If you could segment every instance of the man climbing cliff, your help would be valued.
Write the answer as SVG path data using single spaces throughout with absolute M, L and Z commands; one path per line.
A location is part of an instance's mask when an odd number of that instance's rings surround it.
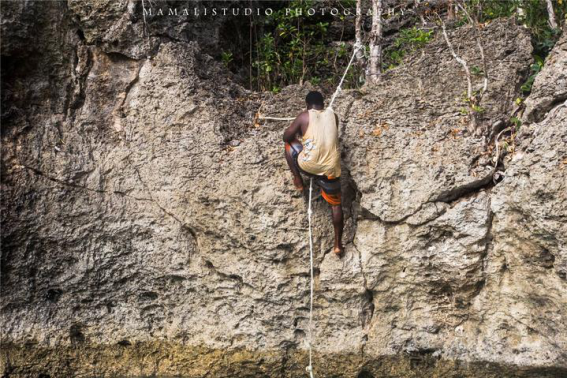
M 285 144 L 285 154 L 288 165 L 294 177 L 294 184 L 297 190 L 302 192 L 304 188 L 301 173 L 313 178 L 316 184 L 320 186 L 323 198 L 331 205 L 332 213 L 332 218 L 335 234 L 334 253 L 341 258 L 344 249 L 342 245 L 343 221 L 343 215 L 341 203 L 341 194 L 340 177 L 341 173 L 339 144 L 338 139 L 338 130 L 339 120 L 336 114 L 330 108 L 324 109 L 324 98 L 320 92 L 312 91 L 307 94 L 306 99 L 307 109 L 299 114 L 292 123 L 285 131 L 283 137 Z M 297 135 L 301 137 L 301 143 L 298 139 Z

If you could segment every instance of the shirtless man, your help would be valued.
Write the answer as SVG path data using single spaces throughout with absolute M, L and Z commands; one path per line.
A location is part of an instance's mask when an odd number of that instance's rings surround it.
M 341 258 L 344 250 L 342 244 L 343 222 L 343 214 L 341 204 L 341 194 L 340 177 L 341 173 L 338 134 L 339 118 L 330 108 L 324 109 L 324 97 L 320 92 L 312 91 L 307 94 L 306 99 L 307 109 L 299 114 L 292 123 L 285 131 L 283 137 L 285 144 L 285 154 L 288 165 L 294 177 L 294 185 L 299 192 L 304 190 L 301 173 L 312 178 L 320 187 L 323 198 L 330 204 L 332 211 L 332 218 L 335 234 L 334 253 Z M 300 141 L 296 136 L 300 135 Z

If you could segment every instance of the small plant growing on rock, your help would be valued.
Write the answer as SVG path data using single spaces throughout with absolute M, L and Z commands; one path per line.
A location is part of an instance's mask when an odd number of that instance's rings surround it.
M 519 130 L 522 124 L 521 120 L 518 117 L 514 116 L 510 118 L 510 124 L 511 122 L 514 126 L 514 127 L 516 134 Z
M 224 65 L 227 69 L 229 68 L 230 64 L 233 60 L 233 54 L 230 52 L 224 52 L 224 50 L 221 54 L 221 58 Z
M 393 44 L 392 48 L 386 52 L 383 66 L 384 70 L 391 69 L 402 63 L 403 59 L 406 54 L 417 50 L 425 46 L 433 37 L 433 30 L 427 31 L 414 27 L 410 29 L 402 29 Z
M 544 64 L 544 60 L 539 56 L 538 55 L 534 55 L 535 63 L 530 66 L 530 75 L 526 81 L 521 87 L 522 92 L 526 95 L 530 93 L 534 82 L 537 75 L 541 70 L 542 69 Z

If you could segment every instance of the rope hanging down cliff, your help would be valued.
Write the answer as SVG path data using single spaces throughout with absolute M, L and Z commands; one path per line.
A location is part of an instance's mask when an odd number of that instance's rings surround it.
M 307 339 L 307 344 L 309 356 L 309 365 L 305 368 L 309 372 L 310 378 L 314 378 L 312 360 L 312 333 L 313 311 L 313 294 L 314 284 L 313 261 L 313 244 L 311 219 L 312 213 L 312 190 L 313 178 L 310 179 L 308 209 L 309 241 L 310 263 L 310 290 L 309 323 Z M 343 82 L 352 64 L 357 53 L 363 46 L 358 43 L 354 45 L 353 53 L 349 62 L 333 95 L 327 108 L 332 110 L 332 106 L 337 96 L 342 89 Z M 281 121 L 292 121 L 296 118 L 274 117 L 265 117 L 259 114 L 258 119 Z
M 312 362 L 312 328 L 313 306 L 313 287 L 314 283 L 313 270 L 313 251 L 312 228 L 311 222 L 312 208 L 312 188 L 313 178 L 310 178 L 309 197 L 308 213 L 309 235 L 310 257 L 310 308 L 309 321 L 308 338 L 309 364 L 306 369 L 310 373 L 310 378 L 314 378 Z M 355 56 L 359 49 L 364 47 L 358 44 L 355 44 L 352 56 L 338 85 L 327 108 L 331 109 L 334 102 L 341 89 L 343 83 L 347 73 L 354 60 Z
M 313 306 L 313 287 L 314 283 L 313 270 L 313 253 L 312 230 L 311 224 L 312 206 L 312 188 L 313 178 L 310 178 L 309 195 L 308 215 L 309 233 L 310 259 L 310 310 L 309 319 L 308 338 L 309 364 L 306 368 L 310 375 L 310 378 L 314 378 L 313 374 L 312 359 L 312 328 Z

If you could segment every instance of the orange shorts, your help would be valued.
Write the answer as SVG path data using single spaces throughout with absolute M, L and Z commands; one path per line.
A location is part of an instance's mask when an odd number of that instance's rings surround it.
M 321 193 L 324 199 L 332 206 L 336 206 L 341 204 L 341 193 L 331 194 L 326 193 L 322 187 L 321 189 Z
M 340 177 L 317 175 L 312 174 L 301 169 L 298 163 L 297 158 L 301 149 L 299 148 L 295 148 L 286 142 L 285 147 L 286 152 L 291 154 L 296 167 L 303 174 L 314 179 L 315 183 L 321 188 L 321 196 L 332 206 L 337 206 L 341 204 L 341 194 Z

